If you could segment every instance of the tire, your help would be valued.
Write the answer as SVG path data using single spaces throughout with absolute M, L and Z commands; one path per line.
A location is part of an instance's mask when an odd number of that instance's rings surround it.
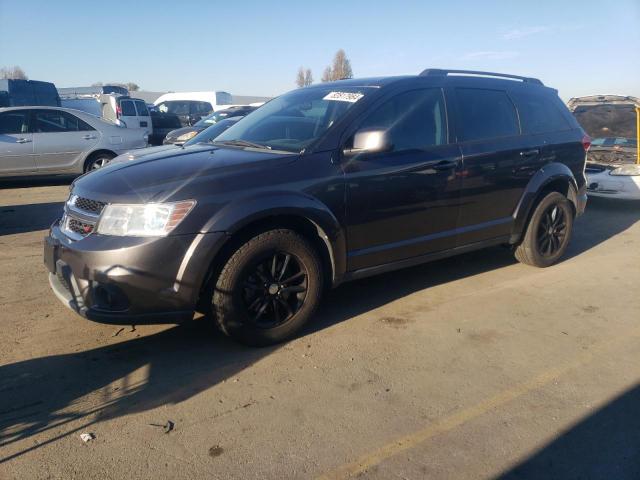
M 101 168 L 110 162 L 109 161 L 115 157 L 113 154 L 105 153 L 101 153 L 90 159 L 87 163 L 85 169 L 85 173 L 94 170 Z
M 212 315 L 222 331 L 241 343 L 252 346 L 264 346 L 281 342 L 290 338 L 310 319 L 319 303 L 323 288 L 321 263 L 318 253 L 308 241 L 291 230 L 279 229 L 261 233 L 247 242 L 233 253 L 218 276 L 211 297 Z
M 515 258 L 522 263 L 538 267 L 547 267 L 553 265 L 563 256 L 570 241 L 574 217 L 574 211 L 568 199 L 559 192 L 550 192 L 537 205 L 529 222 L 522 242 L 515 248 Z

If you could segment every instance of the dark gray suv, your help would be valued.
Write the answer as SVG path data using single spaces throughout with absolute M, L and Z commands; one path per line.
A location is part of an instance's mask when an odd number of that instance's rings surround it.
M 208 313 L 224 332 L 247 344 L 263 345 L 284 340 L 295 334 L 317 308 L 323 290 L 343 282 L 497 244 L 511 244 L 519 261 L 544 268 L 558 261 L 569 243 L 574 217 L 582 213 L 586 204 L 584 166 L 589 140 L 555 92 L 536 79 L 509 75 L 431 69 L 417 76 L 348 80 L 299 89 L 276 98 L 220 135 L 214 142 L 159 152 L 135 161 L 113 165 L 81 177 L 74 182 L 62 218 L 54 223 L 46 240 L 44 255 L 54 293 L 67 305 L 88 318 L 100 321 L 127 323 L 178 321 L 192 318 L 195 310 Z

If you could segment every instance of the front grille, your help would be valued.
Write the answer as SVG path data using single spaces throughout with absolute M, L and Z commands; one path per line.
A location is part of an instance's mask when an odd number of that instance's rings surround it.
M 102 211 L 108 203 L 82 197 L 72 194 L 69 198 L 65 206 L 65 214 L 60 224 L 62 229 L 68 237 L 74 240 L 79 240 L 93 233 L 96 224 Z
M 100 214 L 106 203 L 81 197 L 76 196 L 72 204 L 78 209 L 95 214 Z
M 93 231 L 94 225 L 89 223 L 86 223 L 71 217 L 69 217 L 67 221 L 67 229 L 73 232 L 84 236 L 89 235 Z

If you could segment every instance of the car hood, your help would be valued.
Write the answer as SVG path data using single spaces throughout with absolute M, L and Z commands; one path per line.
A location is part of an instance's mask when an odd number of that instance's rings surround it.
M 173 139 L 177 138 L 182 135 L 191 132 L 199 132 L 205 129 L 207 127 L 189 126 L 173 130 L 168 133 L 166 137 L 167 139 L 169 138 Z
M 166 145 L 142 148 L 128 151 L 111 160 L 110 165 L 118 163 L 128 162 L 134 160 L 144 157 L 162 152 L 171 151 L 175 151 L 180 147 L 172 144 L 170 145 Z
M 196 198 L 204 192 L 210 193 L 221 187 L 228 178 L 244 175 L 257 175 L 261 169 L 271 169 L 294 161 L 299 155 L 258 150 L 224 147 L 202 144 L 197 144 L 185 148 L 170 146 L 164 150 L 158 150 L 133 161 L 112 164 L 84 175 L 75 180 L 72 186 L 74 194 L 109 203 L 138 203 L 183 200 L 189 198 Z

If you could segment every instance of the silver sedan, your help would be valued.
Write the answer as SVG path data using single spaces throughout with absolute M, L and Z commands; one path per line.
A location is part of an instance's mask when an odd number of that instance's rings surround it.
M 127 151 L 147 146 L 148 138 L 144 129 L 134 129 L 124 128 L 81 111 L 63 108 L 38 106 L 39 107 L 20 107 L 0 108 L 0 177 L 62 174 L 67 175 L 81 174 L 104 165 L 118 155 Z

